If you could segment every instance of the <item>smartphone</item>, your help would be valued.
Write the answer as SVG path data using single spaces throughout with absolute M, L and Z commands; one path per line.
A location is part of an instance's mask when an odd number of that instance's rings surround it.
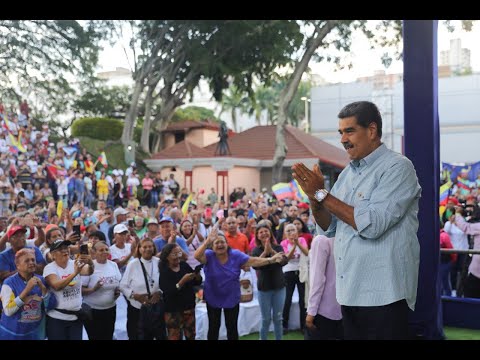
M 199 274 L 202 268 L 203 268 L 203 264 L 200 264 L 196 266 L 194 270 L 195 275 L 196 274 Z
M 135 224 L 134 225 L 134 221 L 135 220 L 131 219 L 129 220 L 128 221 L 128 226 L 132 228 L 133 228 Z
M 228 213 L 228 209 L 224 209 L 224 218 L 228 218 L 229 214 Z
M 252 202 L 250 199 L 248 202 L 248 203 L 249 208 L 252 204 Z
M 73 230 L 74 234 L 75 234 L 79 236 L 81 235 L 80 225 L 73 225 Z
M 253 209 L 250 209 L 248 212 L 247 218 L 249 219 L 254 218 L 255 215 Z
M 89 255 L 89 251 L 88 244 L 83 244 L 81 245 L 80 246 L 79 253 L 82 255 Z

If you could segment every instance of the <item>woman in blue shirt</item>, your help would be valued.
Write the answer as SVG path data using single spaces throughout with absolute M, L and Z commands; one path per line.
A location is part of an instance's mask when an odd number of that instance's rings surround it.
M 0 340 L 41 340 L 45 339 L 45 318 L 46 311 L 52 309 L 56 304 L 56 298 L 47 290 L 45 281 L 42 276 L 35 274 L 36 265 L 35 254 L 32 249 L 24 248 L 15 253 L 15 262 L 18 272 L 5 280 L 0 291 L 0 296 L 2 301 L 3 311 L 0 320 Z
M 241 269 L 248 266 L 260 267 L 277 262 L 281 263 L 284 254 L 280 252 L 269 258 L 263 257 L 250 257 L 242 252 L 228 247 L 224 233 L 215 226 L 207 238 L 195 253 L 195 258 L 203 264 L 205 264 L 204 269 L 205 276 L 204 291 L 204 298 L 207 304 L 207 312 L 209 321 L 208 340 L 218 340 L 219 332 L 221 321 L 221 311 L 224 310 L 227 333 L 228 340 L 238 340 L 238 331 L 237 324 L 239 312 L 240 294 L 240 284 L 239 280 Z M 212 246 L 212 250 L 207 250 L 207 246 Z

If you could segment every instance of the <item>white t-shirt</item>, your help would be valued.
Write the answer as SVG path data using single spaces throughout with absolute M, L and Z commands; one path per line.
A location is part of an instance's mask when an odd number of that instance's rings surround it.
M 114 296 L 115 289 L 120 286 L 121 274 L 116 263 L 109 260 L 104 264 L 99 263 L 94 259 L 94 273 L 89 276 L 82 276 L 82 285 L 92 289 L 100 280 L 104 285 L 94 292 L 84 297 L 84 302 L 91 306 L 93 308 L 102 310 L 111 308 L 115 306 L 116 300 Z
M 81 288 L 82 284 L 80 275 L 76 275 L 70 283 L 64 288 L 62 290 L 56 291 L 52 288 L 50 289 L 57 298 L 58 304 L 56 308 L 75 311 L 80 310 L 82 302 Z M 65 270 L 54 262 L 47 264 L 44 269 L 43 276 L 45 279 L 50 275 L 55 274 L 60 279 L 64 279 L 74 272 L 74 261 L 69 259 Z M 48 316 L 57 319 L 71 321 L 77 320 L 77 316 L 75 315 L 61 313 L 55 310 L 51 310 L 47 312 Z
M 140 184 L 140 182 L 138 178 L 134 176 L 129 176 L 126 182 L 127 187 L 130 186 L 134 186 L 138 187 Z
M 122 249 L 118 248 L 115 244 L 110 247 L 111 259 L 112 261 L 118 259 L 121 261 L 127 257 L 131 252 L 131 244 L 129 243 L 125 243 L 125 247 Z M 125 273 L 126 265 L 119 269 L 121 274 Z M 129 261 L 132 261 L 133 257 L 131 257 Z
M 69 180 L 65 178 L 64 177 L 63 181 L 59 179 L 56 179 L 57 189 L 57 194 L 60 196 L 68 195 L 68 186 Z
M 30 159 L 25 163 L 30 167 L 30 170 L 31 174 L 34 174 L 36 171 L 37 173 L 38 165 L 37 161 Z

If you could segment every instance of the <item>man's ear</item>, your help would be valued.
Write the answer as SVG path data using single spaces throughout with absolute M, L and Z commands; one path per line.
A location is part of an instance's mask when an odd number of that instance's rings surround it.
M 373 138 L 378 137 L 378 132 L 377 123 L 373 122 L 371 122 L 368 127 L 370 132 L 370 137 Z

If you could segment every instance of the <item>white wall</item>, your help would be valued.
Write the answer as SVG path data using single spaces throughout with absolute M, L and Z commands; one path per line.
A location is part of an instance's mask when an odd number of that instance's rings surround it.
M 439 78 L 440 153 L 440 161 L 457 163 L 468 162 L 475 162 L 480 160 L 480 108 L 479 104 L 480 98 L 480 73 L 468 76 Z M 351 102 L 364 100 L 373 101 L 373 85 L 369 83 L 347 83 L 313 88 L 311 92 L 311 113 L 312 131 L 314 135 L 340 148 L 339 138 L 336 134 L 338 126 L 338 113 L 342 107 Z M 403 123 L 403 82 L 399 82 L 394 87 L 390 100 L 393 104 L 394 140 L 394 150 L 401 153 L 402 147 Z M 385 134 L 385 123 L 383 139 L 387 143 L 392 134 Z

